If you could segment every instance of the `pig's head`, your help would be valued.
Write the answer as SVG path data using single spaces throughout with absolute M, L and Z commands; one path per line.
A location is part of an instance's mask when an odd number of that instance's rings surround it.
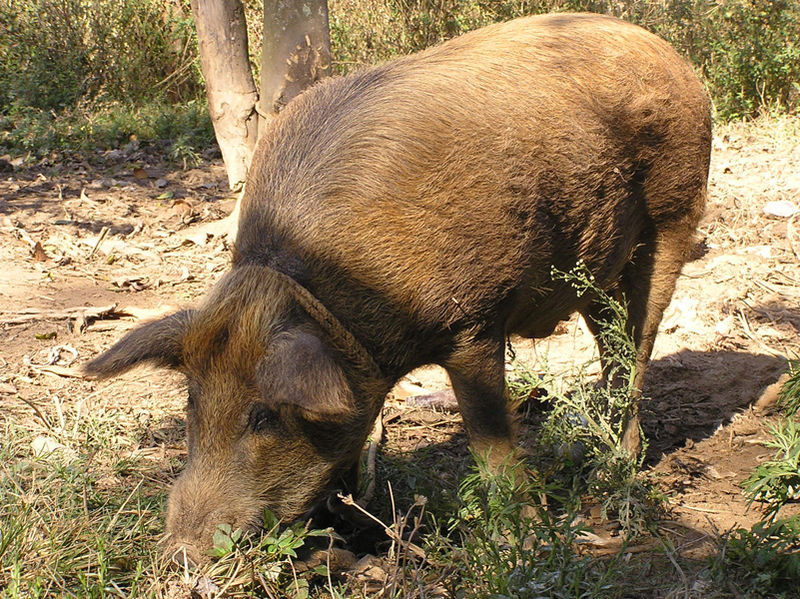
M 326 338 L 325 332 L 296 304 L 283 283 L 255 267 L 236 267 L 216 286 L 201 309 L 183 311 L 139 327 L 85 367 L 87 374 L 103 377 L 115 375 L 143 362 L 179 370 L 188 377 L 188 401 L 186 411 L 188 464 L 171 491 L 167 513 L 168 547 L 183 548 L 193 561 L 202 561 L 210 548 L 217 524 L 228 523 L 232 528 L 255 529 L 260 525 L 265 507 L 285 521 L 303 517 L 338 488 L 346 487 L 376 413 L 375 398 L 359 397 L 370 384 L 348 368 L 347 361 Z

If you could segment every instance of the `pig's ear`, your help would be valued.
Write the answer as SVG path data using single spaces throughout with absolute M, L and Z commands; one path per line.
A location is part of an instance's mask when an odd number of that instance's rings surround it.
M 161 319 L 147 323 L 130 332 L 103 354 L 83 366 L 84 374 L 101 378 L 105 378 L 122 373 L 142 362 L 149 362 L 162 367 L 176 367 L 182 364 L 182 341 L 194 314 L 195 310 L 184 310 Z
M 335 420 L 345 418 L 353 411 L 354 403 L 352 394 L 343 371 L 321 339 L 314 334 L 303 331 L 293 330 L 279 335 L 271 344 L 269 354 L 259 365 L 257 371 L 258 385 L 265 400 L 275 408 L 283 404 L 295 405 L 303 409 L 305 416 L 312 420 Z

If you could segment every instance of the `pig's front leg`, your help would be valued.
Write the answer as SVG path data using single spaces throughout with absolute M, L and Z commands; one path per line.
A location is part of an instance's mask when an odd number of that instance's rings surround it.
M 463 340 L 444 364 L 452 383 L 473 451 L 486 462 L 495 473 L 513 458 L 515 451 L 515 438 L 506 398 L 504 357 L 505 349 L 502 333 L 493 335 L 484 334 Z

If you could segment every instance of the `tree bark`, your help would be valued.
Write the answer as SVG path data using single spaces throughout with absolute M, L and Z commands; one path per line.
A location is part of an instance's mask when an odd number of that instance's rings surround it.
M 261 117 L 260 130 L 290 101 L 301 92 L 323 77 L 330 75 L 331 71 L 330 39 L 327 0 L 264 0 L 263 38 L 263 53 L 261 73 L 261 91 L 258 110 Z
M 197 30 L 202 70 L 206 81 L 206 89 L 210 115 L 226 169 L 231 190 L 240 188 L 244 183 L 258 135 L 258 116 L 255 110 L 258 94 L 249 64 L 247 30 L 243 6 L 240 0 L 190 0 Z

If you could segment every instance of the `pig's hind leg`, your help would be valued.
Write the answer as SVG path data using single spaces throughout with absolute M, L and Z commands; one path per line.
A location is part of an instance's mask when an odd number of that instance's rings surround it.
M 641 452 L 641 444 L 638 400 L 641 395 L 645 375 L 656 336 L 664 311 L 669 304 L 693 237 L 694 226 L 680 225 L 667 230 L 661 230 L 644 239 L 621 274 L 616 290 L 626 306 L 628 315 L 627 331 L 634 341 L 636 349 L 635 367 L 632 393 L 636 401 L 625 423 L 622 444 L 633 456 Z M 603 322 L 608 318 L 608 308 L 604 303 L 597 301 L 591 303 L 581 311 L 598 344 L 605 378 L 614 369 L 608 348 L 604 345 L 602 334 Z
M 483 335 L 466 339 L 458 345 L 443 365 L 449 375 L 473 451 L 496 472 L 513 458 L 515 451 L 515 436 L 507 405 L 505 381 L 505 347 L 501 333 L 493 335 Z

